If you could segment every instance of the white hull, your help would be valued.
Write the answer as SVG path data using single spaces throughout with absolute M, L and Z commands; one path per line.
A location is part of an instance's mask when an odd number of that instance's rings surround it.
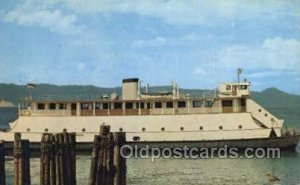
M 175 115 L 165 115 L 121 116 L 83 116 L 79 117 L 69 116 L 21 116 L 16 121 L 11 124 L 11 130 L 8 132 L 0 132 L 0 140 L 13 141 L 15 132 L 21 132 L 23 139 L 28 139 L 32 142 L 39 142 L 41 138 L 41 134 L 45 132 L 45 129 L 52 133 L 62 132 L 65 128 L 67 132 L 76 132 L 78 142 L 93 142 L 93 136 L 99 132 L 100 125 L 104 123 L 111 126 L 111 132 L 118 132 L 121 128 L 126 134 L 126 140 L 130 142 L 138 137 L 140 141 L 154 142 L 199 141 L 228 140 L 257 139 L 264 138 L 269 138 L 272 128 L 263 128 L 257 124 L 252 117 L 252 113 L 229 113 L 207 114 Z M 281 127 L 273 127 L 277 136 L 281 137 Z

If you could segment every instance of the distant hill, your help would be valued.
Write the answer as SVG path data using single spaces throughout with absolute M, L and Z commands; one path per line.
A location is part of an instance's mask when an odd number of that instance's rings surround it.
M 273 113 L 277 116 L 286 120 L 290 125 L 300 127 L 300 96 L 286 93 L 275 88 L 268 88 L 263 91 L 259 92 L 252 92 L 251 95 L 253 99 Z M 110 88 L 106 88 L 98 87 L 90 85 L 85 86 L 81 85 L 65 85 L 61 86 L 46 84 L 38 84 L 36 88 L 30 90 L 34 99 L 73 99 L 71 100 L 84 99 L 88 100 L 95 99 L 99 99 L 103 94 L 109 95 L 114 92 L 121 96 L 121 87 Z M 11 84 L 0 84 L 0 100 L 4 100 L 17 104 L 18 100 L 27 96 L 28 98 L 29 92 L 26 86 Z M 192 89 L 180 89 L 181 94 L 190 94 L 191 97 L 201 97 L 209 92 L 208 90 Z M 151 87 L 149 91 L 163 91 L 161 92 L 169 91 L 172 89 L 170 86 L 158 86 L 154 87 Z M 142 91 L 146 91 L 143 88 Z
M 10 107 L 14 107 L 16 106 L 12 103 L 8 101 L 2 100 L 0 100 L 0 108 L 5 108 L 3 107 L 7 108 Z

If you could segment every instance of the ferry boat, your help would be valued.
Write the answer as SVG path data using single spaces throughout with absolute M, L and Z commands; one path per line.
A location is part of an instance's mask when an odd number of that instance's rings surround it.
M 159 92 L 150 92 L 148 86 L 142 92 L 139 78 L 123 79 L 121 99 L 116 93 L 93 100 L 37 100 L 30 98 L 19 103 L 19 117 L 10 124 L 10 129 L 5 132 L 0 132 L 0 140 L 4 140 L 8 143 L 12 143 L 14 139 L 14 133 L 21 133 L 23 139 L 29 139 L 32 144 L 38 147 L 43 133 L 76 132 L 77 148 L 90 150 L 94 135 L 99 133 L 100 125 L 105 124 L 110 126 L 112 132 L 126 132 L 127 143 L 143 145 L 148 144 L 155 147 L 180 147 L 186 145 L 193 147 L 220 147 L 224 146 L 241 148 L 252 147 L 269 147 L 294 148 L 299 141 L 300 135 L 296 130 L 283 129 L 284 121 L 278 118 L 253 100 L 250 95 L 250 82 L 245 82 L 224 83 L 220 84 L 218 92 L 211 96 L 205 96 L 196 98 L 189 95 L 180 93 L 177 84 L 173 81 L 169 91 Z

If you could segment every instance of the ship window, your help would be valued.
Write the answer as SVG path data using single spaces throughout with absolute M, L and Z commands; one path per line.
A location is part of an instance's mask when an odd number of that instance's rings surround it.
M 100 109 L 100 104 L 101 103 L 97 102 L 95 104 L 95 109 L 98 110 Z
M 123 132 L 123 128 L 119 128 L 119 131 L 122 132 Z
M 226 90 L 231 90 L 231 86 L 230 85 L 226 85 Z
M 103 103 L 103 109 L 108 109 L 109 108 L 109 104 L 107 103 Z
M 183 131 L 184 129 L 184 127 L 180 127 L 180 130 Z
M 66 109 L 66 104 L 64 103 L 59 103 L 59 109 L 61 110 Z
M 37 106 L 38 110 L 44 110 L 45 108 L 45 104 L 43 103 L 38 103 Z
M 30 128 L 27 128 L 27 132 L 30 132 Z
M 265 116 L 267 117 L 268 115 L 266 112 Z
M 54 103 L 50 103 L 49 106 L 50 111 L 51 110 L 55 110 L 56 108 L 56 104 Z
M 239 125 L 239 129 L 242 129 L 242 125 Z
M 203 127 L 201 126 L 198 128 L 201 130 L 203 130 Z
M 260 112 L 263 110 L 259 109 L 257 110 Z
M 155 108 L 162 108 L 162 103 L 160 102 L 155 102 Z
M 63 132 L 67 132 L 67 129 L 65 128 L 64 127 Z
M 140 137 L 138 136 L 134 136 L 133 139 L 133 141 L 139 141 L 140 139 Z
M 166 108 L 173 108 L 173 102 L 166 102 Z
M 222 100 L 222 107 L 232 107 L 233 105 L 232 100 Z
M 222 130 L 223 128 L 223 126 L 219 126 L 219 129 Z
M 186 106 L 186 102 L 184 101 L 179 101 L 178 104 L 178 108 L 185 108 Z
M 241 85 L 240 88 L 241 86 L 241 90 L 247 90 L 247 85 Z
M 151 103 L 149 101 L 147 104 L 147 108 L 150 109 L 151 109 Z
M 49 131 L 47 127 L 45 130 L 44 128 L 44 132 L 48 132 Z
M 126 102 L 125 104 L 125 108 L 128 109 L 133 109 L 133 103 L 131 102 Z
M 84 110 L 92 109 L 92 104 L 88 103 L 81 103 L 81 109 Z
M 82 128 L 82 132 L 85 132 L 87 130 L 84 128 Z
M 161 131 L 165 131 L 165 128 L 163 127 L 161 127 Z
M 213 105 L 213 101 L 209 100 L 207 101 L 205 101 L 205 107 L 212 107 Z
M 143 126 L 142 131 L 145 132 L 146 130 L 145 126 L 144 128 Z
M 137 104 L 137 108 L 141 107 L 139 108 L 144 109 L 145 108 L 144 103 L 145 102 L 141 102 Z
M 201 101 L 193 101 L 193 107 L 201 107 Z
M 120 102 L 116 102 L 118 103 L 114 103 L 114 109 L 122 109 L 122 103 Z

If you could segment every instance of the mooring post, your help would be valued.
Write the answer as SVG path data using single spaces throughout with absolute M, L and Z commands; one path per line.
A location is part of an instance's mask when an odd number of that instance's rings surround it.
M 77 184 L 76 177 L 76 133 L 70 133 L 69 136 L 70 140 L 70 144 L 71 150 L 70 149 L 71 163 L 70 167 L 71 169 L 71 176 L 72 180 L 71 181 L 74 185 Z
M 21 160 L 20 161 L 21 155 L 21 134 L 19 133 L 15 133 L 14 138 L 14 147 L 13 151 L 14 161 L 14 180 L 13 184 L 16 185 L 17 185 L 21 184 L 22 179 L 21 172 L 20 164 Z
M 58 185 L 65 185 L 66 181 L 65 179 L 66 179 L 64 171 L 65 171 L 64 160 L 64 154 L 65 156 L 64 149 L 65 151 L 64 144 L 64 135 L 62 134 L 58 134 L 58 139 L 59 137 L 58 143 L 59 149 L 58 154 L 59 152 L 59 161 L 58 165 L 60 173 L 59 172 L 60 180 L 60 184 Z
M 126 142 L 126 136 L 125 132 L 115 132 L 114 135 L 114 144 L 115 142 L 114 149 L 114 154 L 113 163 L 115 171 L 114 176 L 114 185 L 126 185 L 126 159 L 121 156 L 121 148 Z
M 54 138 L 55 140 L 55 161 L 56 167 L 55 165 L 56 169 L 55 171 L 56 177 L 56 185 L 61 185 L 62 180 L 61 177 L 61 165 L 60 167 L 61 161 L 61 156 L 60 139 L 60 134 L 55 134 Z
M 30 155 L 31 153 L 30 148 L 30 144 L 29 140 L 23 140 L 21 141 L 22 157 L 22 184 L 26 185 L 30 185 L 31 184 L 30 169 Z
M 51 145 L 50 148 L 50 185 L 56 185 L 56 169 L 55 152 L 56 152 L 55 147 L 55 139 L 53 134 L 50 134 L 50 139 L 49 137 Z
M 98 160 L 98 154 L 100 147 L 100 136 L 96 135 L 94 137 L 92 153 L 92 158 L 90 170 L 89 183 L 89 185 L 97 185 L 98 173 L 97 174 Z
M 0 185 L 5 185 L 6 183 L 5 168 L 5 154 L 4 141 L 0 141 Z
M 107 142 L 106 149 L 107 147 L 106 162 L 106 183 L 107 185 L 111 185 L 113 184 L 114 176 L 113 157 L 114 159 L 114 140 L 113 133 L 109 133 L 107 136 Z

